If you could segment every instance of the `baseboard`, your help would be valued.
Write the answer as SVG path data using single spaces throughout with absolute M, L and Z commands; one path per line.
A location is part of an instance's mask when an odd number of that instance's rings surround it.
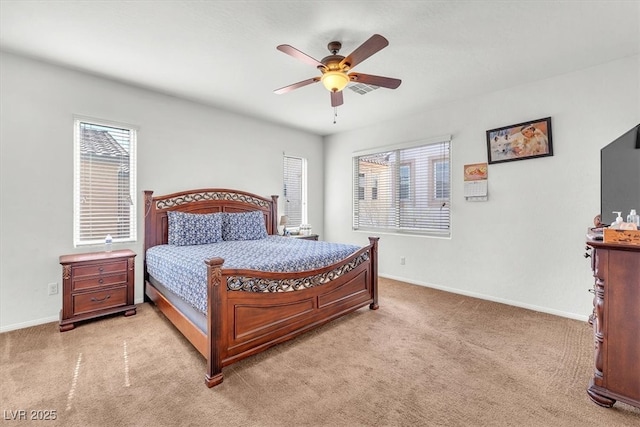
M 60 321 L 59 316 L 51 316 L 53 317 L 42 318 L 33 320 L 26 322 L 17 323 L 6 326 L 0 326 L 0 333 L 21 329 L 48 323 Z
M 588 315 L 579 315 L 572 313 L 561 311 L 515 301 L 495 297 L 478 293 L 452 288 L 432 284 L 395 276 L 384 274 L 379 274 L 379 276 L 390 279 L 444 291 L 490 301 L 518 307 L 572 319 L 588 322 Z
M 42 318 L 33 320 L 26 322 L 18 323 L 5 326 L 0 326 L 0 333 L 2 333 L 34 326 L 53 322 L 57 322 L 60 320 L 59 316 L 51 316 L 53 317 Z M 134 304 L 138 305 L 144 303 L 144 298 L 134 299 Z

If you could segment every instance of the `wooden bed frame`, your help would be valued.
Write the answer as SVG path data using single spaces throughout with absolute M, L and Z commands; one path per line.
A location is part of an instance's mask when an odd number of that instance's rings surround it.
M 223 382 L 222 368 L 266 349 L 367 305 L 373 310 L 378 309 L 377 286 L 377 237 L 369 237 L 369 245 L 340 262 L 324 268 L 304 272 L 288 273 L 263 272 L 254 270 L 222 269 L 223 258 L 206 259 L 208 292 L 207 333 L 202 331 L 151 283 L 145 260 L 144 268 L 145 288 L 145 300 L 154 302 L 158 308 L 207 360 L 205 383 L 210 388 Z M 168 243 L 168 225 L 167 212 L 171 210 L 194 213 L 263 211 L 268 234 L 277 234 L 277 195 L 269 199 L 241 191 L 215 188 L 192 190 L 154 197 L 152 191 L 145 191 L 145 230 L 144 251 L 154 246 Z M 248 280 L 272 284 L 298 284 L 301 290 L 285 292 L 251 292 L 227 289 L 227 278 L 238 281 Z M 310 283 L 319 285 L 306 287 Z

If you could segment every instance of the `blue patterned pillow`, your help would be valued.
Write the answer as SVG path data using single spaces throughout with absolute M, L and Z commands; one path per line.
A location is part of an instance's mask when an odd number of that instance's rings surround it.
M 202 214 L 195 214 L 173 211 L 168 211 L 168 244 L 180 246 L 206 244 L 218 242 L 222 240 L 222 213 Z
M 232 213 L 225 213 L 222 219 L 222 237 L 225 241 L 238 240 L 258 240 L 268 237 L 263 213 L 260 211 L 250 211 L 252 212 Z

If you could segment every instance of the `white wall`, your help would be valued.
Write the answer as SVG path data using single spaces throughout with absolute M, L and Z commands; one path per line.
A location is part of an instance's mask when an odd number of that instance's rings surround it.
M 282 153 L 308 158 L 309 198 L 309 221 L 318 233 L 323 234 L 323 149 L 321 137 L 251 119 L 173 97 L 163 95 L 6 53 L 0 55 L 0 149 L 0 208 L 0 331 L 58 320 L 62 294 L 47 296 L 47 283 L 57 282 L 61 286 L 61 268 L 58 262 L 59 255 L 87 251 L 92 248 L 73 248 L 73 114 L 138 125 L 138 241 L 131 245 L 116 245 L 113 249 L 130 248 L 137 253 L 135 302 L 141 302 L 143 297 L 142 254 L 143 237 L 142 190 L 152 190 L 159 195 L 190 188 L 218 187 L 240 189 L 261 195 L 282 194 Z
M 380 234 L 380 274 L 414 283 L 584 320 L 592 312 L 592 296 L 587 291 L 593 284 L 589 261 L 583 257 L 586 230 L 600 209 L 600 149 L 640 122 L 640 59 L 636 56 L 588 69 L 423 111 L 412 116 L 360 130 L 329 137 L 325 142 L 325 238 L 362 243 L 368 233 L 351 231 L 352 176 L 351 154 L 355 151 L 452 133 L 452 237 L 447 239 Z M 485 131 L 491 129 L 551 115 L 554 156 L 489 165 L 489 202 L 465 202 L 463 195 L 463 165 L 487 161 Z M 403 82 L 402 90 L 411 90 L 409 82 Z M 400 257 L 406 257 L 406 265 L 400 265 Z M 384 294 L 380 304 L 384 310 Z

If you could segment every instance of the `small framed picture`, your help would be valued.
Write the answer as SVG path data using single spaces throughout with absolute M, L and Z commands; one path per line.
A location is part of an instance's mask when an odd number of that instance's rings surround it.
M 551 121 L 551 117 L 531 121 L 520 123 L 486 131 L 488 156 L 488 163 L 492 164 L 518 160 L 522 160 L 540 157 L 553 156 Z

